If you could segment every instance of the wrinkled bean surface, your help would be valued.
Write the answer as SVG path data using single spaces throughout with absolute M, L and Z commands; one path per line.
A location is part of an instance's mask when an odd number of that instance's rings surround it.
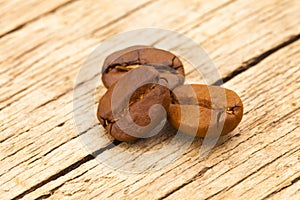
M 153 129 L 163 120 L 164 116 L 163 110 L 152 106 L 157 104 L 161 105 L 167 113 L 170 103 L 170 93 L 168 88 L 158 84 L 165 81 L 161 79 L 158 71 L 153 68 L 150 68 L 146 66 L 142 66 L 127 73 L 117 82 L 113 84 L 99 101 L 97 116 L 100 122 L 107 131 L 116 139 L 120 141 L 133 141 L 138 138 L 143 137 L 146 135 Z M 150 109 L 154 109 L 152 111 L 153 116 L 150 118 L 149 113 Z M 122 127 L 119 127 L 118 122 L 122 122 Z M 137 131 L 138 135 L 132 135 L 132 133 Z M 133 124 L 140 126 L 137 129 Z M 143 85 L 140 88 L 139 85 Z
M 199 85 L 193 84 L 195 85 L 183 85 L 176 88 L 172 94 L 172 101 L 169 110 L 168 117 L 171 124 L 177 129 L 188 134 L 200 137 L 205 137 L 209 130 L 210 136 L 224 135 L 234 130 L 241 121 L 243 113 L 243 105 L 241 100 L 237 94 L 231 90 L 216 86 Z
M 184 81 L 184 69 L 182 63 L 179 58 L 170 52 L 160 49 L 148 46 L 132 46 L 113 53 L 107 57 L 103 64 L 102 73 L 102 81 L 107 88 L 108 88 L 121 78 L 125 74 L 129 71 L 142 65 L 145 66 L 149 66 L 153 67 L 160 72 L 160 77 L 165 79 L 168 84 L 167 86 L 172 89 L 179 85 L 182 85 Z

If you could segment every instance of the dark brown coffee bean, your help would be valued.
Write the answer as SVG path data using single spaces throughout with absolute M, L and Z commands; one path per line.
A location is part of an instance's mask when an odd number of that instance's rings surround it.
M 104 62 L 102 70 L 102 81 L 107 88 L 108 88 L 130 70 L 143 65 L 151 66 L 157 69 L 160 73 L 161 78 L 164 78 L 168 83 L 168 87 L 172 89 L 179 85 L 182 85 L 184 82 L 184 69 L 182 64 L 178 57 L 170 52 L 152 47 L 146 46 L 132 46 L 113 53 L 114 54 L 109 55 Z
M 218 136 L 219 134 L 224 135 L 234 130 L 241 121 L 243 114 L 243 105 L 241 100 L 237 94 L 230 90 L 216 86 L 198 85 L 183 85 L 178 87 L 173 91 L 172 98 L 172 102 L 169 109 L 168 117 L 171 124 L 176 128 L 185 133 L 199 137 L 205 137 L 210 130 L 209 136 Z
M 142 66 L 127 73 L 117 82 L 112 85 L 101 99 L 100 99 L 98 107 L 97 116 L 100 122 L 107 131 L 116 139 L 120 141 L 133 141 L 138 138 L 145 137 L 163 121 L 170 104 L 170 93 L 168 88 L 158 84 L 161 82 L 159 72 L 153 68 Z M 157 104 L 163 107 L 155 107 Z

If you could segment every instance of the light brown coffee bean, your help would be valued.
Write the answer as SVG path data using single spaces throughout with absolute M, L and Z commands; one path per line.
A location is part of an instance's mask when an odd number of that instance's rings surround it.
M 102 73 L 102 81 L 107 88 L 108 88 L 117 81 L 129 71 L 142 65 L 145 66 L 153 67 L 160 72 L 160 77 L 165 79 L 168 84 L 167 86 L 171 89 L 175 88 L 175 87 L 184 83 L 184 69 L 182 64 L 179 58 L 170 52 L 160 49 L 148 46 L 132 46 L 113 53 L 107 57 L 103 64 Z
M 125 75 L 117 82 L 112 85 L 100 100 L 99 102 L 97 114 L 98 119 L 105 129 L 116 139 L 120 141 L 133 141 L 138 138 L 142 138 L 146 136 L 164 120 L 164 115 L 168 110 L 170 103 L 170 93 L 168 88 L 158 84 L 165 81 L 160 79 L 160 75 L 158 71 L 153 68 L 142 66 L 132 70 Z M 162 108 L 155 107 L 154 105 L 161 105 Z M 152 117 L 148 114 L 152 112 Z
M 177 129 L 185 133 L 199 137 L 205 137 L 209 131 L 211 138 L 220 135 L 224 135 L 234 130 L 241 121 L 243 114 L 243 105 L 241 100 L 237 94 L 231 90 L 216 86 L 198 85 L 195 84 L 191 85 L 183 85 L 173 89 L 172 100 L 169 110 L 168 117 L 171 124 Z

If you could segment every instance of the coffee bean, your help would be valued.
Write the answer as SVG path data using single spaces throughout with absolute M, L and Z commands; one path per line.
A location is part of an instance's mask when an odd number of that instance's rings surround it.
M 141 66 L 130 71 L 123 76 L 122 76 L 120 80 L 112 85 L 101 99 L 100 99 L 98 107 L 97 116 L 100 122 L 107 131 L 116 139 L 120 141 L 133 141 L 138 138 L 147 137 L 152 130 L 157 128 L 160 123 L 165 119 L 166 121 L 166 113 L 168 110 L 170 103 L 170 94 L 169 89 L 159 84 L 161 83 L 165 83 L 164 80 L 160 79 L 160 75 L 158 71 L 153 68 L 146 66 Z
M 224 135 L 234 130 L 241 121 L 243 113 L 243 105 L 241 100 L 237 94 L 230 90 L 216 86 L 198 85 L 183 85 L 174 89 L 171 96 L 172 100 L 169 110 L 168 117 L 171 124 L 177 129 L 188 134 L 199 137 L 205 137 L 209 131 L 211 137 L 218 136 L 219 134 Z
M 170 52 L 160 49 L 148 46 L 132 46 L 113 53 L 107 57 L 103 64 L 102 73 L 102 81 L 107 88 L 117 81 L 125 74 L 129 71 L 142 65 L 150 66 L 153 67 L 160 72 L 160 77 L 165 79 L 168 84 L 167 86 L 172 89 L 179 85 L 182 85 L 184 81 L 184 69 L 182 63 L 179 58 Z

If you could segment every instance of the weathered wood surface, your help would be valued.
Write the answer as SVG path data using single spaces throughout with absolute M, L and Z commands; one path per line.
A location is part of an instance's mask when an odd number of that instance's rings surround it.
M 300 75 L 299 70 L 300 56 L 300 5 L 297 0 L 275 1 L 248 1 L 244 0 L 226 1 L 168 1 L 164 0 L 148 1 L 130 1 L 126 7 L 124 1 L 44 1 L 22 1 L 0 1 L 1 10 L 0 33 L 0 82 L 1 86 L 0 101 L 0 163 L 0 199 L 34 199 L 39 198 L 62 199 L 103 199 L 109 197 L 113 199 L 232 199 L 236 198 L 251 199 L 299 199 L 300 195 L 299 179 L 300 175 L 300 133 L 299 129 L 300 113 Z M 144 174 L 129 174 L 117 172 L 99 163 L 84 149 L 72 118 L 72 93 L 76 76 L 82 64 L 95 47 L 107 38 L 117 33 L 143 27 L 160 27 L 184 33 L 202 46 L 212 58 L 225 81 L 225 86 L 236 91 L 244 101 L 245 116 L 237 130 L 221 140 L 207 157 L 199 159 L 200 140 L 195 141 L 184 155 L 161 170 Z M 137 155 L 162 147 L 172 139 L 172 135 L 166 134 L 151 139 L 139 141 L 135 145 L 121 144 L 117 147 L 102 152 L 102 156 L 114 154 L 118 148 L 135 151 Z M 195 73 L 188 69 L 188 80 L 193 80 Z M 84 134 L 100 129 L 96 125 Z M 125 166 L 131 164 L 130 160 L 121 160 Z M 105 90 L 100 85 L 98 98 Z M 79 109 L 86 110 L 91 109 L 83 104 Z M 99 143 L 99 147 L 106 147 L 108 143 Z M 156 46 L 164 39 L 157 38 Z

